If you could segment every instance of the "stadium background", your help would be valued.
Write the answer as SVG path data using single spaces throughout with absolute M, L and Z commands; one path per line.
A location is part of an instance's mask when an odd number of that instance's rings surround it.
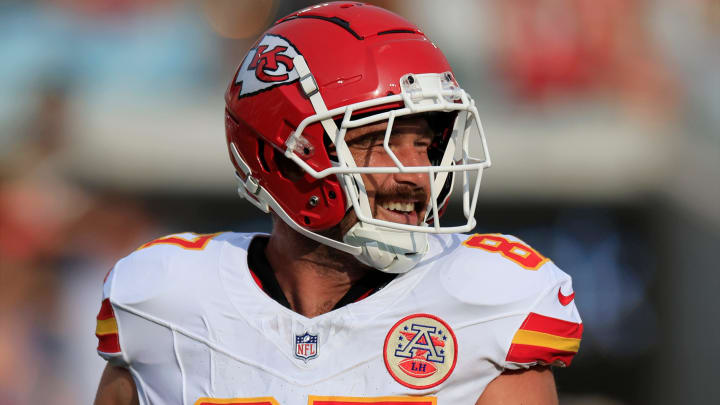
M 718 247 L 720 239 L 720 3 L 716 0 L 462 0 L 454 1 L 373 1 L 416 22 L 446 53 L 462 85 L 476 98 L 486 131 L 494 164 L 484 177 L 478 211 L 479 231 L 513 233 L 531 244 L 572 275 L 586 330 L 579 355 L 570 369 L 556 371 L 562 404 L 704 404 L 720 396 L 716 367 L 720 360 Z M 99 307 L 102 278 L 113 263 L 147 240 L 176 231 L 269 230 L 269 220 L 236 196 L 225 143 L 222 114 L 224 87 L 254 39 L 271 21 L 311 3 L 305 1 L 18 0 L 0 2 L 0 404 L 90 404 L 104 363 L 95 355 L 94 318 Z

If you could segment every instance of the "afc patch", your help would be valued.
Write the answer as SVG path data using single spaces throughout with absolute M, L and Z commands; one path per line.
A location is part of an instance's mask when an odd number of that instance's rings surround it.
M 294 58 L 300 54 L 295 47 L 286 39 L 277 35 L 267 34 L 259 41 L 255 47 L 248 52 L 239 69 L 234 84 L 241 86 L 238 97 L 244 97 L 268 90 L 277 86 L 293 83 L 298 80 L 299 75 L 294 65 Z
M 318 357 L 318 345 L 317 347 L 318 336 L 310 334 L 309 332 L 306 332 L 302 335 L 295 335 L 295 357 L 302 360 L 306 362 L 311 359 Z
M 398 383 L 413 389 L 425 389 L 437 386 L 446 380 L 454 369 L 457 359 L 457 342 L 453 330 L 441 319 L 431 314 L 413 314 L 400 320 L 391 328 L 386 337 L 384 345 L 384 362 L 389 373 Z

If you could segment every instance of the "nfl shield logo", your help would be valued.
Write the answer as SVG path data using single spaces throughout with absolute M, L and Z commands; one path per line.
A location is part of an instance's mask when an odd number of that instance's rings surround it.
M 313 335 L 306 331 L 303 335 L 295 335 L 295 357 L 303 360 L 306 362 L 311 359 L 315 358 L 318 354 L 317 347 L 317 342 L 318 338 L 317 335 Z

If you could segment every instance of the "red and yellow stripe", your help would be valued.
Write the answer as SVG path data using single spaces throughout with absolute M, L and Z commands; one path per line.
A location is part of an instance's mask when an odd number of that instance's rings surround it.
M 367 404 L 378 405 L 437 405 L 437 397 L 422 397 L 400 396 L 372 397 L 355 397 L 333 396 L 320 396 L 310 395 L 308 398 L 308 405 L 352 405 Z
M 162 244 L 174 245 L 189 250 L 203 250 L 208 244 L 211 239 L 219 235 L 224 232 L 217 232 L 219 233 L 207 234 L 194 234 L 197 236 L 193 238 L 185 238 L 178 236 L 171 235 L 148 242 L 141 246 L 135 250 L 140 250 L 152 246 Z
M 506 360 L 511 362 L 522 363 L 535 363 L 552 364 L 568 366 L 579 349 L 583 328 L 583 324 L 545 316 L 535 313 L 530 313 L 514 336 Z
M 103 299 L 97 318 L 96 335 L 99 341 L 97 350 L 104 353 L 118 353 L 122 351 L 119 344 L 118 328 L 113 309 L 108 299 Z
M 220 399 L 210 398 L 204 398 L 206 397 L 197 399 L 194 405 L 217 405 L 221 404 L 226 405 L 281 405 L 272 397 L 243 398 L 224 398 Z

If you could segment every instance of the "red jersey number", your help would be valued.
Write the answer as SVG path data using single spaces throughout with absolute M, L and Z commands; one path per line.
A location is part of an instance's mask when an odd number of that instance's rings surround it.
M 531 247 L 521 242 L 512 241 L 498 234 L 475 234 L 462 243 L 468 247 L 482 249 L 487 251 L 501 254 L 504 257 L 516 263 L 522 267 L 529 270 L 537 270 L 549 260 Z

